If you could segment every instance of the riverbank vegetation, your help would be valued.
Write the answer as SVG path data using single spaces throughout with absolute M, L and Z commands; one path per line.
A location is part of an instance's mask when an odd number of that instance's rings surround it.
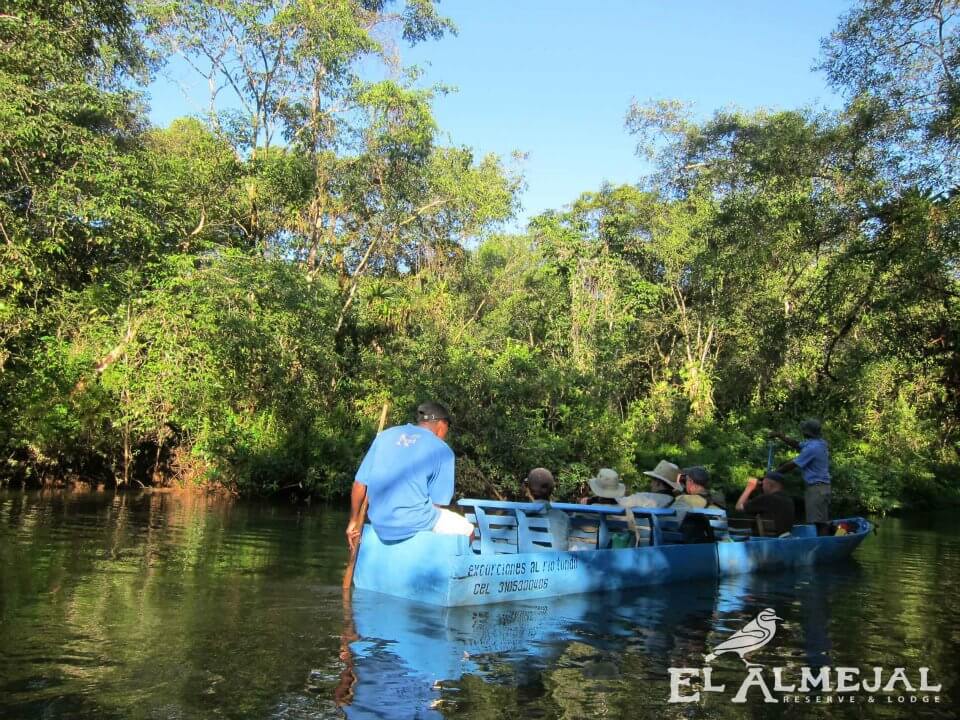
M 235 1 L 231 0 L 13 0 L 0 17 L 0 472 L 7 481 L 31 483 L 79 478 L 123 484 L 199 484 L 250 494 L 344 496 L 385 401 L 393 422 L 406 421 L 419 399 L 438 398 L 454 411 L 459 488 L 464 494 L 513 497 L 526 470 L 540 464 L 554 470 L 567 497 L 600 466 L 616 467 L 631 483 L 663 456 L 682 464 L 705 463 L 730 491 L 766 464 L 766 429 L 793 431 L 803 415 L 820 416 L 832 447 L 836 497 L 848 505 L 878 511 L 913 502 L 955 500 L 960 436 L 959 206 L 956 191 L 960 60 L 953 3 L 861 2 L 823 43 L 822 70 L 848 100 L 842 110 L 719 111 L 703 122 L 674 100 L 625 107 L 627 128 L 657 170 L 634 185 L 586 189 L 566 207 L 541 214 L 520 233 L 503 232 L 516 210 L 522 179 L 510 161 L 442 141 L 430 104 L 444 88 L 423 88 L 415 70 L 398 67 L 389 41 L 424 43 L 455 30 L 430 0 Z M 145 83 L 171 57 L 193 68 L 211 92 L 204 111 L 160 129 L 147 122 Z

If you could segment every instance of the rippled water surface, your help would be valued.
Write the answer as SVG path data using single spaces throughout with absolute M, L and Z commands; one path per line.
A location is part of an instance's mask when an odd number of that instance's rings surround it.
M 0 492 L 0 718 L 521 718 L 958 717 L 954 697 L 960 698 L 960 527 L 952 513 L 885 520 L 848 563 L 802 572 L 770 574 L 641 590 L 615 597 L 577 596 L 549 601 L 444 610 L 359 591 L 346 605 L 339 589 L 346 554 L 342 538 L 346 517 L 343 511 L 246 504 L 167 494 L 45 494 Z M 702 692 L 700 703 L 670 704 L 670 668 L 703 668 L 705 655 L 768 606 L 785 619 L 772 642 L 748 658 L 761 665 L 772 690 L 773 667 L 783 667 L 785 683 L 799 677 L 801 667 L 839 666 L 889 672 L 900 666 L 915 685 L 924 666 L 939 692 L 905 691 L 901 683 L 888 693 L 771 694 L 778 703 L 764 703 L 761 687 L 751 687 L 743 705 L 732 702 L 748 670 L 735 654 L 713 660 L 713 683 L 726 685 L 724 693 Z M 677 690 L 685 695 L 704 688 L 697 680 Z

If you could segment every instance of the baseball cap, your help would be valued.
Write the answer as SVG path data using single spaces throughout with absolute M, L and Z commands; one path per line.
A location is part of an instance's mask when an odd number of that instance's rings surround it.
M 445 420 L 450 425 L 451 419 L 449 412 L 446 407 L 439 403 L 433 402 L 424 402 L 417 407 L 417 422 L 427 422 L 441 420 Z
M 705 467 L 701 466 L 692 466 L 682 470 L 680 474 L 693 480 L 698 484 L 705 488 L 709 486 L 709 473 Z
M 553 490 L 555 485 L 555 481 L 551 472 L 545 468 L 539 467 L 531 470 L 528 474 L 525 481 L 532 495 L 539 497 L 548 496 Z

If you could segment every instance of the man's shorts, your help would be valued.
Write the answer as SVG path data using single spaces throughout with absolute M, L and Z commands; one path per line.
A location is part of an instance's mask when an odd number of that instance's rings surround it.
M 433 533 L 445 535 L 461 535 L 470 536 L 474 530 L 474 526 L 465 517 L 447 509 L 442 508 L 438 508 L 440 514 L 437 521 L 432 529 Z
M 831 484 L 821 483 L 806 486 L 805 495 L 806 519 L 807 523 L 824 523 L 829 522 L 830 518 L 829 506 L 831 493 Z

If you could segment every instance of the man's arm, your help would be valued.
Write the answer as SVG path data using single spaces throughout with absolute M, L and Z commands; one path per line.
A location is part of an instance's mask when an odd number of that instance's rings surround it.
M 782 473 L 787 473 L 792 471 L 798 468 L 798 466 L 795 462 L 791 460 L 784 463 L 777 467 L 775 471 Z
M 359 542 L 362 529 L 365 504 L 367 493 L 367 486 L 356 480 L 352 486 L 351 495 L 351 515 L 346 530 L 346 536 L 350 550 L 354 551 Z
M 775 438 L 779 439 L 785 444 L 795 450 L 800 450 L 800 443 L 779 431 L 773 431 L 768 434 L 768 437 L 772 439 Z
M 428 482 L 428 494 L 432 503 L 438 507 L 446 507 L 450 505 L 454 494 L 455 486 L 455 455 L 448 447 L 444 446 L 439 453 L 437 468 L 433 476 Z
M 735 506 L 738 511 L 744 511 L 745 505 L 750 496 L 755 491 L 760 481 L 754 477 L 748 479 L 747 485 L 738 499 Z

